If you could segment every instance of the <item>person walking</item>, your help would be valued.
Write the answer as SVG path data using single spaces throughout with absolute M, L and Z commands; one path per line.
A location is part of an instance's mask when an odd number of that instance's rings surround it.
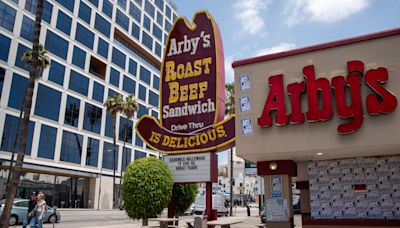
M 44 199 L 44 194 L 40 192 L 37 197 L 37 203 L 35 209 L 36 207 L 37 215 L 36 213 L 37 219 L 37 228 L 43 228 L 43 222 L 45 218 L 46 204 L 45 200 Z
M 34 227 L 36 224 L 36 214 L 35 207 L 37 202 L 36 201 L 36 194 L 37 193 L 33 192 L 30 194 L 30 198 L 28 204 L 28 210 L 27 215 L 24 220 L 23 223 L 23 228 L 26 228 L 28 224 L 30 227 Z

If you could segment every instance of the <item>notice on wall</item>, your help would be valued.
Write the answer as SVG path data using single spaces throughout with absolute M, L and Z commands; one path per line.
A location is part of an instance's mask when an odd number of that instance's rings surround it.
M 207 182 L 211 181 L 211 153 L 196 153 L 194 154 L 168 155 L 164 156 L 163 159 L 167 164 L 169 168 L 173 175 L 174 183 L 186 183 Z
M 281 176 L 277 176 L 279 175 L 275 176 L 271 176 L 271 197 L 274 198 L 282 198 L 282 181 Z
M 287 202 L 287 199 L 276 199 L 268 198 L 266 202 L 266 220 L 269 222 L 284 222 L 289 221 L 289 214 Z

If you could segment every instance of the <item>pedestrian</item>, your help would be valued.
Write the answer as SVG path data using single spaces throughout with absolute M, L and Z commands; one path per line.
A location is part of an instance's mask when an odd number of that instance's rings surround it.
M 36 224 L 36 214 L 35 207 L 37 202 L 36 201 L 36 194 L 37 193 L 33 192 L 30 194 L 30 198 L 28 204 L 28 208 L 27 215 L 24 220 L 23 223 L 23 228 L 26 228 L 28 224 L 30 227 L 34 227 Z
M 37 197 L 37 203 L 35 209 L 36 207 L 37 215 L 36 213 L 37 221 L 37 228 L 43 228 L 43 222 L 45 218 L 46 204 L 45 200 L 44 199 L 44 195 L 43 193 L 39 193 Z

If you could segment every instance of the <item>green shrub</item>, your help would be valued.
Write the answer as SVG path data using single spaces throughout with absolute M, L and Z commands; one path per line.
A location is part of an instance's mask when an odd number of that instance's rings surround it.
M 176 184 L 174 187 L 173 195 L 175 199 L 175 207 L 176 205 L 175 211 L 175 215 L 183 215 L 185 211 L 189 208 L 192 203 L 194 202 L 198 192 L 197 190 L 198 188 L 197 184 Z
M 162 211 L 168 204 L 172 195 L 173 181 L 172 175 L 167 165 L 162 161 L 154 157 L 150 157 L 139 159 L 129 164 L 125 171 L 122 188 L 123 192 L 122 197 L 123 197 L 125 210 L 128 216 L 133 219 L 142 219 L 146 220 L 149 218 L 155 217 L 162 212 Z

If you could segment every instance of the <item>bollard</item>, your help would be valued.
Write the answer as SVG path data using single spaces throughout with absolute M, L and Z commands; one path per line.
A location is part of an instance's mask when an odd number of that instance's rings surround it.
M 200 216 L 196 216 L 194 219 L 194 228 L 202 228 L 202 218 Z

